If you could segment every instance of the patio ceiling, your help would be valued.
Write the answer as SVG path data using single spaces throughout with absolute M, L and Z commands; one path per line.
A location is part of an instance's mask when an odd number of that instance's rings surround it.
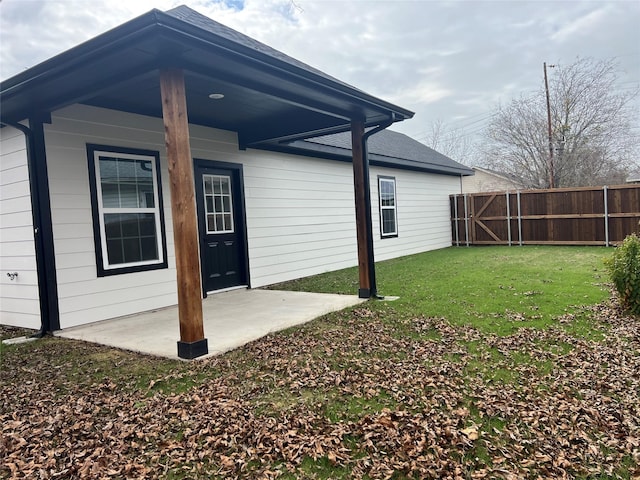
M 7 80 L 0 85 L 1 121 L 16 122 L 42 111 L 50 112 L 74 103 L 80 103 L 154 116 L 162 118 L 159 71 L 164 68 L 181 68 L 185 73 L 188 115 L 190 123 L 236 131 L 242 147 L 270 144 L 349 130 L 352 119 L 363 121 L 366 126 L 377 125 L 392 118 L 397 121 L 412 117 L 412 112 L 378 99 L 221 25 L 185 7 L 166 12 L 154 10 Z M 225 97 L 216 101 L 209 98 L 210 93 L 221 93 Z

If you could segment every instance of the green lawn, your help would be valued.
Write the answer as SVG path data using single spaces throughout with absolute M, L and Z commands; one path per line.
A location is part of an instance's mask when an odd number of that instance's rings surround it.
M 601 260 L 612 251 L 601 248 L 541 247 L 452 248 L 378 263 L 379 292 L 401 297 L 393 302 L 373 301 L 316 319 L 308 324 L 270 335 L 226 354 L 202 361 L 183 363 L 55 337 L 3 348 L 0 352 L 0 478 L 157 478 L 180 479 L 274 478 L 295 479 L 483 479 L 525 479 L 548 478 L 637 480 L 640 472 L 640 319 L 625 316 L 608 294 Z M 358 291 L 355 268 L 276 286 L 290 289 L 347 293 Z M 0 326 L 0 337 L 16 333 Z
M 542 246 L 450 248 L 378 263 L 376 267 L 379 294 L 401 297 L 391 305 L 395 314 L 405 317 L 421 315 L 443 317 L 455 324 L 470 324 L 485 331 L 508 334 L 518 327 L 541 327 L 550 325 L 555 317 L 576 311 L 576 306 L 600 303 L 609 296 L 603 260 L 612 251 L 598 247 L 548 247 Z M 357 269 L 353 268 L 279 284 L 272 287 L 293 290 L 351 294 L 358 291 Z

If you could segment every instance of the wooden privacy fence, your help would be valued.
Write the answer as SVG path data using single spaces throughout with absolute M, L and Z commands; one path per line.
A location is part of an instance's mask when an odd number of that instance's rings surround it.
M 457 194 L 450 196 L 451 209 L 452 239 L 454 245 L 477 245 L 500 244 L 508 245 L 539 244 L 578 245 L 607 245 L 618 244 L 629 234 L 639 232 L 640 210 L 640 185 L 607 186 L 567 189 L 531 190 L 522 191 Z

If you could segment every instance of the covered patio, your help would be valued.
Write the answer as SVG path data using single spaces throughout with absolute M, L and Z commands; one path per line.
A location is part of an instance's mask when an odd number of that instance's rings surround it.
M 367 138 L 396 122 L 411 118 L 413 112 L 374 97 L 206 17 L 183 5 L 165 12 L 153 10 L 3 82 L 0 91 L 3 108 L 0 121 L 23 132 L 26 137 L 33 209 L 41 325 L 42 332 L 52 332 L 61 328 L 58 276 L 48 181 L 46 126 L 52 123 L 51 113 L 76 104 L 159 118 L 163 120 L 170 193 L 178 306 L 166 331 L 176 334 L 176 316 L 179 324 L 178 355 L 182 358 L 194 358 L 208 353 L 206 330 L 215 338 L 230 320 L 216 310 L 221 326 L 203 329 L 202 297 L 210 290 L 203 283 L 207 261 L 203 253 L 206 242 L 199 232 L 190 126 L 196 125 L 236 132 L 238 150 L 286 151 L 291 141 L 350 131 L 352 156 L 359 283 L 358 295 L 362 298 L 377 297 L 373 243 Z M 153 251 L 154 265 L 132 265 L 97 274 L 101 279 L 109 275 L 138 273 L 144 270 L 166 268 L 166 255 L 162 258 Z M 238 253 L 246 258 L 234 272 L 247 272 L 246 228 L 238 236 Z M 160 329 L 152 322 L 153 328 L 140 331 L 139 342 L 148 344 L 151 335 Z M 96 258 L 102 255 L 102 240 L 98 227 L 94 233 Z M 95 205 L 92 216 L 94 225 L 101 226 L 99 207 Z M 235 285 L 252 285 L 247 273 Z M 26 118 L 29 126 L 21 124 Z
M 268 334 L 308 322 L 322 315 L 358 304 L 364 301 L 356 296 L 255 289 L 238 289 L 210 295 L 202 301 L 204 330 L 208 337 L 209 352 L 200 358 L 205 358 L 234 349 Z M 162 357 L 178 359 L 175 344 L 175 338 L 178 332 L 177 316 L 178 306 L 143 313 L 66 329 L 56 332 L 55 336 L 86 341 Z

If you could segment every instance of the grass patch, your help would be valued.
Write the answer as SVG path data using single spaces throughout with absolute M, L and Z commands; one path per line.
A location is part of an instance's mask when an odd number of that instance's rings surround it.
M 327 480 L 331 479 L 335 480 L 344 479 L 352 479 L 351 470 L 348 466 L 338 466 L 327 457 L 323 456 L 316 459 L 305 457 L 299 466 L 299 473 L 294 474 L 288 472 L 279 477 L 284 480 L 298 480 L 301 472 L 304 478 L 308 478 L 320 480 Z
M 375 396 L 370 398 L 341 396 L 337 398 L 332 402 L 326 404 L 325 410 L 327 418 L 334 423 L 341 421 L 354 421 L 365 415 L 373 414 L 381 411 L 385 408 L 392 409 L 396 408 L 398 404 L 389 394 L 382 390 Z
M 601 302 L 608 298 L 609 292 L 603 285 L 606 275 L 603 259 L 611 252 L 603 247 L 561 247 L 539 246 L 509 247 L 449 248 L 376 263 L 378 290 L 384 295 L 393 295 L 401 297 L 391 304 L 380 303 L 377 308 L 390 308 L 403 317 L 421 316 L 445 317 L 454 324 L 470 324 L 487 332 L 507 335 L 522 327 L 544 328 L 559 316 L 578 311 L 580 305 L 589 305 Z M 357 270 L 352 268 L 274 285 L 272 288 L 302 291 L 353 294 L 358 289 Z

